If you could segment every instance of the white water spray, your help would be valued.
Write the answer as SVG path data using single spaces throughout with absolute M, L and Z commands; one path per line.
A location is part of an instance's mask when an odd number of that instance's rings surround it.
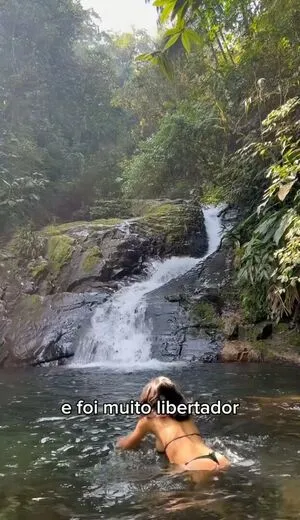
M 124 287 L 114 295 L 105 303 L 97 309 L 92 319 L 91 328 L 89 332 L 78 347 L 71 366 L 90 366 L 138 368 L 153 368 L 161 366 L 161 362 L 151 359 L 151 332 L 145 321 L 145 314 L 146 306 L 145 295 L 187 272 L 213 253 L 219 246 L 221 234 L 221 225 L 218 216 L 220 208 L 210 207 L 204 210 L 205 223 L 208 236 L 209 245 L 207 254 L 203 258 L 179 257 L 172 257 L 166 260 L 152 262 L 147 279 L 134 283 L 130 286 Z

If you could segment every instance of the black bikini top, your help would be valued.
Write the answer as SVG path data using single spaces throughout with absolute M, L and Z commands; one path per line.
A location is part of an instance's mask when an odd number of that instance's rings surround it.
M 177 437 L 168 442 L 165 447 L 164 450 L 166 452 L 167 447 L 173 442 L 179 439 L 192 436 L 199 436 L 200 438 L 200 434 L 198 433 L 190 433 L 192 434 L 188 434 Z

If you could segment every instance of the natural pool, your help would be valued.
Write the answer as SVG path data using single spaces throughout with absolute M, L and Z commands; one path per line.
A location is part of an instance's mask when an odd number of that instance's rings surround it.
M 0 372 L 0 520 L 109 519 L 188 519 L 219 520 L 223 519 L 290 520 L 300 519 L 300 402 L 277 398 L 300 393 L 299 368 L 261 364 L 253 365 L 202 364 L 191 366 L 172 365 L 160 370 L 177 381 L 190 399 L 211 402 L 218 400 L 240 402 L 238 414 L 234 416 L 209 416 L 197 418 L 201 431 L 210 444 L 225 452 L 232 462 L 232 467 L 227 473 L 203 485 L 195 484 L 185 475 L 173 475 L 164 457 L 154 452 L 152 439 L 147 439 L 139 451 L 119 453 L 114 447 L 115 440 L 134 426 L 135 417 L 107 416 L 61 416 L 60 405 L 64 402 L 75 403 L 78 399 L 120 402 L 137 398 L 142 386 L 153 376 L 159 373 L 152 370 L 125 372 L 97 368 L 81 369 L 69 368 Z

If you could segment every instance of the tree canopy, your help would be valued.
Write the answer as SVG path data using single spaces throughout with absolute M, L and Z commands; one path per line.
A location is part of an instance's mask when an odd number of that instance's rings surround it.
M 28 221 L 39 227 L 54 219 L 69 220 L 99 199 L 130 197 L 188 197 L 193 189 L 203 201 L 220 199 L 236 208 L 242 221 L 234 235 L 238 272 L 237 280 L 245 312 L 258 319 L 270 315 L 277 319 L 298 316 L 300 299 L 299 174 L 299 128 L 300 8 L 298 0 L 147 0 L 156 8 L 160 29 L 155 42 L 143 30 L 125 34 L 113 34 L 102 29 L 94 14 L 85 10 L 77 0 L 9 0 L 0 2 L 0 223 L 2 231 L 8 233 Z

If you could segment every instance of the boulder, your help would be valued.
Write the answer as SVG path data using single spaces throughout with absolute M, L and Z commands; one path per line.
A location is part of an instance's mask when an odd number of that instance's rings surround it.
M 222 327 L 221 318 L 221 312 L 225 303 L 225 294 L 232 271 L 232 257 L 230 249 L 223 247 L 203 261 L 199 260 L 199 264 L 187 273 L 148 294 L 146 298 L 147 304 L 146 319 L 150 328 L 153 332 L 152 339 L 153 356 L 159 358 L 200 360 L 205 362 L 215 360 L 219 349 L 219 332 Z
M 207 238 L 202 210 L 198 205 L 181 201 L 153 203 L 148 207 L 145 200 L 145 211 L 143 215 L 127 221 L 112 219 L 74 222 L 49 226 L 36 234 L 36 240 L 39 245 L 39 254 L 29 261 L 24 258 L 21 265 L 28 294 L 37 293 L 43 295 L 61 292 L 82 292 L 106 289 L 111 283 L 115 285 L 116 281 L 128 278 L 141 272 L 149 258 L 157 256 L 162 257 L 173 255 L 186 255 L 201 256 L 207 248 Z
M 258 350 L 254 349 L 250 342 L 244 341 L 225 341 L 217 359 L 222 362 L 260 362 L 264 361 L 263 353 Z
M 0 367 L 32 365 L 34 366 L 52 362 L 58 362 L 72 356 L 84 326 L 89 324 L 93 310 L 107 299 L 108 295 L 104 293 L 92 294 L 88 293 L 82 294 L 62 293 L 48 296 L 30 295 L 23 294 L 2 331 L 2 340 L 0 348 Z

